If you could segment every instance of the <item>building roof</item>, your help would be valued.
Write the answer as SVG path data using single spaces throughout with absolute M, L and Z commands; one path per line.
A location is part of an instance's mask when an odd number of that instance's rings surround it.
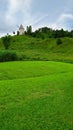
M 19 28 L 20 29 L 24 29 L 23 25 L 21 24 Z

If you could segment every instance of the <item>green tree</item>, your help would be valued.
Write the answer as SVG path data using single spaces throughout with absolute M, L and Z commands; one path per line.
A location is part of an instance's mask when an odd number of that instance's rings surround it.
M 32 26 L 27 26 L 27 34 L 30 35 L 31 35 L 32 31 Z
M 11 40 L 11 36 L 4 36 L 6 37 L 2 37 L 2 42 L 6 50 L 7 49 L 8 49 L 10 45 Z
M 57 40 L 57 45 L 63 44 L 62 43 L 62 41 L 59 37 Z
M 19 31 L 17 31 L 17 36 L 19 36 Z

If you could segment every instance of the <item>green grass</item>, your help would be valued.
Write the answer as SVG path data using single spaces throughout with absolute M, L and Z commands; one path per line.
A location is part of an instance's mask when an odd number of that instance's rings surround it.
M 42 61 L 32 61 L 28 62 L 30 61 L 26 61 L 24 62 L 12 62 L 0 63 L 0 80 L 4 80 L 8 79 L 6 80 L 13 79 L 19 79 L 23 78 L 38 77 L 43 76 L 56 74 L 61 73 L 65 73 L 73 71 L 73 65 L 59 62 L 54 62 L 50 61 L 52 62 L 44 61 L 46 62 Z
M 57 45 L 57 39 L 55 38 L 47 38 L 45 39 L 35 38 L 28 36 L 24 35 L 26 36 L 13 36 L 11 42 L 11 46 L 10 44 L 9 50 L 16 52 L 19 57 L 20 60 L 39 60 L 48 61 L 46 60 L 51 61 L 57 61 L 68 62 L 73 63 L 73 38 L 62 38 L 61 41 L 62 39 L 62 43 L 61 45 Z M 3 51 L 4 49 L 4 47 L 0 38 L 0 51 Z
M 72 130 L 73 128 L 73 79 L 73 65 L 71 64 L 58 62 L 38 61 L 33 61 L 29 62 L 16 62 L 0 63 L 0 129 L 3 130 Z

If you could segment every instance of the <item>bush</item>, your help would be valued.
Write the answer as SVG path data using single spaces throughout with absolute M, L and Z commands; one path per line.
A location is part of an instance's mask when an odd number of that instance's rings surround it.
M 8 49 L 10 45 L 11 40 L 11 36 L 4 36 L 6 37 L 2 37 L 2 42 L 6 50 L 7 49 Z
M 0 62 L 10 61 L 14 61 L 18 60 L 18 57 L 16 53 L 14 52 L 8 51 L 4 51 L 0 53 Z
M 61 38 L 57 39 L 57 45 L 58 45 L 62 44 L 62 40 L 60 39 Z

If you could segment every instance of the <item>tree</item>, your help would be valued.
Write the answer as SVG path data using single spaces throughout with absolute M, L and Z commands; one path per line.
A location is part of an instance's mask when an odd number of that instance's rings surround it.
M 32 31 L 32 27 L 31 26 L 27 26 L 27 34 L 30 35 L 31 35 Z
M 19 36 L 19 31 L 17 31 L 17 36 Z
M 6 37 L 2 37 L 2 42 L 6 50 L 7 49 L 8 49 L 10 45 L 11 37 L 12 36 L 4 36 Z
M 63 44 L 62 43 L 62 41 L 59 37 L 57 40 L 57 45 Z
M 13 31 L 14 36 L 15 35 L 15 31 Z

